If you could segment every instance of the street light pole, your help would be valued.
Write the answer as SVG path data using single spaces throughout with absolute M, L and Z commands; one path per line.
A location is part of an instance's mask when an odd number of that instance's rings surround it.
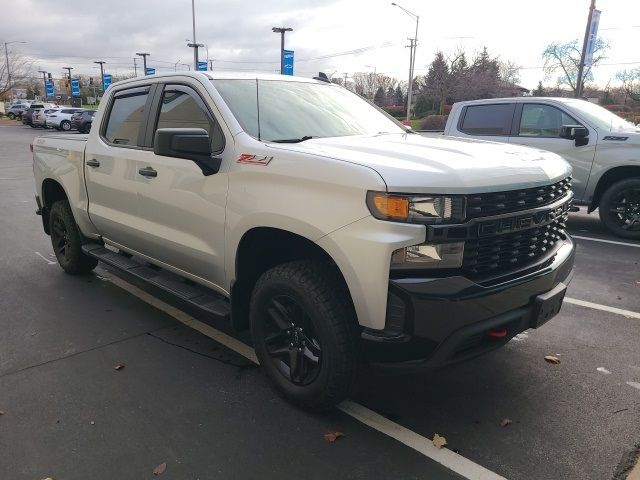
M 71 97 L 71 70 L 74 68 L 72 67 L 63 67 L 64 70 L 67 70 L 68 74 L 68 83 L 69 93 L 69 97 Z
M 583 46 L 581 54 L 581 58 L 578 70 L 575 98 L 581 98 L 582 94 L 583 86 L 583 81 L 585 62 L 590 31 L 592 22 L 593 12 L 595 9 L 595 0 L 591 0 L 585 34 L 583 42 Z
M 104 75 L 103 64 L 107 63 L 103 61 L 95 61 L 92 63 L 98 64 L 100 65 L 101 77 L 101 84 L 102 88 L 101 88 L 104 92 Z
M 292 31 L 294 30 L 289 27 L 273 27 L 272 30 L 275 33 L 281 33 L 281 41 L 280 64 L 280 73 L 284 75 L 284 58 L 285 36 L 285 32 Z
M 43 98 L 45 102 L 47 98 L 46 91 L 46 76 L 47 72 L 45 71 L 39 70 L 38 72 L 43 74 L 43 84 L 44 88 L 43 93 Z
M 10 42 L 4 42 L 5 55 L 6 59 L 7 71 L 7 85 L 10 89 L 11 84 L 10 63 L 9 64 L 8 50 L 7 46 L 10 44 L 18 43 L 25 44 L 28 42 L 24 41 L 12 41 Z
M 406 13 L 412 18 L 416 21 L 415 35 L 413 39 L 409 39 L 410 41 L 410 55 L 409 78 L 408 88 L 407 105 L 407 121 L 410 121 L 410 111 L 412 100 L 413 81 L 414 75 L 415 58 L 416 54 L 417 46 L 419 20 L 419 16 L 409 11 L 396 3 L 394 2 L 390 5 L 396 6 L 402 10 Z
M 197 44 L 196 36 L 195 13 L 195 0 L 192 0 L 192 16 L 193 38 L 193 42 L 188 46 L 192 46 L 194 49 L 194 70 L 198 70 L 198 47 L 202 45 Z
M 136 53 L 137 56 L 139 56 L 143 57 L 143 61 L 144 75 L 145 77 L 147 74 L 147 64 L 146 57 L 151 55 L 148 53 Z

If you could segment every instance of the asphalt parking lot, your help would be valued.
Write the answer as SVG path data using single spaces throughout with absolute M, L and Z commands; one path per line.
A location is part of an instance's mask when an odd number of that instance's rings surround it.
M 213 330 L 196 331 L 184 325 L 190 315 L 169 299 L 151 306 L 153 292 L 141 293 L 104 268 L 84 277 L 66 276 L 55 263 L 49 242 L 36 215 L 29 143 L 38 132 L 15 122 L 0 126 L 0 319 L 0 479 L 73 479 L 154 478 L 154 467 L 167 463 L 161 479 L 274 478 L 450 479 L 464 478 L 425 455 L 340 410 L 317 416 L 295 409 L 274 394 L 260 370 L 244 356 L 211 338 Z M 596 215 L 573 214 L 569 227 L 578 244 L 574 278 L 561 314 L 542 328 L 519 335 L 504 348 L 472 362 L 430 374 L 394 376 L 369 371 L 361 392 L 351 402 L 375 413 L 428 443 L 435 433 L 446 437 L 450 451 L 497 475 L 474 478 L 545 479 L 611 479 L 640 441 L 640 243 L 612 237 L 601 228 Z M 338 431 L 345 435 L 333 444 L 324 439 L 323 434 Z M 551 353 L 562 361 L 556 366 L 543 360 Z

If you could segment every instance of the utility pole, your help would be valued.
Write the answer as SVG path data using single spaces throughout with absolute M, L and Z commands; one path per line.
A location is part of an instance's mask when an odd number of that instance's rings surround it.
M 143 57 L 143 62 L 144 74 L 146 77 L 147 71 L 147 66 L 146 57 L 151 55 L 148 53 L 136 53 L 137 56 L 139 56 Z
M 591 0 L 586 28 L 584 37 L 580 63 L 579 65 L 577 78 L 576 91 L 575 98 L 581 98 L 583 89 L 583 81 L 585 62 L 589 37 L 593 15 L 595 8 L 595 0 Z
M 209 61 L 209 70 L 212 71 L 213 69 L 213 61 L 215 60 L 211 59 Z
M 7 46 L 10 44 L 18 43 L 22 43 L 23 44 L 28 42 L 22 41 L 13 41 L 11 42 L 4 42 L 5 55 L 6 59 L 7 77 L 7 85 L 10 89 L 11 87 L 11 83 L 10 64 L 8 54 L 8 50 Z
M 100 65 L 101 77 L 101 88 L 104 92 L 104 73 L 103 64 L 107 63 L 103 61 L 95 61 L 92 63 L 98 64 Z
M 63 69 L 68 71 L 68 83 L 69 93 L 69 97 L 71 97 L 71 69 L 72 71 L 73 67 L 63 67 Z
M 43 74 L 43 84 L 44 88 L 43 93 L 43 98 L 45 102 L 47 98 L 46 91 L 47 93 L 46 84 L 46 75 L 47 73 L 48 72 L 39 70 L 38 72 Z
M 418 37 L 419 16 L 411 12 L 400 5 L 399 5 L 394 2 L 391 5 L 399 8 L 416 21 L 415 34 L 413 39 L 410 39 L 410 56 L 409 77 L 407 101 L 407 122 L 410 122 L 410 109 L 411 109 L 413 85 L 415 58 L 416 54 Z
M 204 44 L 200 43 L 195 43 L 195 41 L 191 43 L 186 44 L 190 47 L 194 48 L 194 70 L 197 71 L 198 69 L 199 56 L 198 55 L 198 48 L 200 47 L 204 47 Z
M 136 78 L 137 76 L 137 58 L 134 57 L 133 59 L 134 65 L 134 74 Z
M 344 80 L 343 87 L 346 88 L 347 88 L 347 83 L 348 73 L 346 72 L 343 73 Z
M 410 48 L 410 57 L 409 74 L 408 87 L 407 100 L 407 104 L 406 121 L 409 122 L 411 117 L 410 114 L 412 97 L 413 75 L 413 58 L 415 45 L 414 43 L 414 39 L 409 38 L 410 44 L 408 47 Z
M 292 31 L 294 30 L 289 27 L 273 27 L 272 30 L 275 33 L 281 33 L 281 40 L 280 63 L 280 73 L 284 75 L 284 58 L 285 36 L 285 32 Z

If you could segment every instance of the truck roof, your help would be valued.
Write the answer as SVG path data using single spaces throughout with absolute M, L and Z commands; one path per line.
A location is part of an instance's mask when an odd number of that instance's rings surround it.
M 225 72 L 212 72 L 208 71 L 204 72 L 183 71 L 179 72 L 172 72 L 155 74 L 151 76 L 133 78 L 120 81 L 113 84 L 122 85 L 128 83 L 143 81 L 147 79 L 153 80 L 154 78 L 173 77 L 190 77 L 202 80 L 223 79 L 244 79 L 271 80 L 301 82 L 326 84 L 326 82 L 316 80 L 311 78 L 285 75 L 253 72 L 235 72 L 231 71 Z
M 580 99 L 575 98 L 555 97 L 541 97 L 526 96 L 522 97 L 517 97 L 495 98 L 472 100 L 457 102 L 455 103 L 464 104 L 472 104 L 495 103 L 513 103 L 537 101 L 547 101 L 561 103 L 572 103 L 578 101 L 587 101 Z

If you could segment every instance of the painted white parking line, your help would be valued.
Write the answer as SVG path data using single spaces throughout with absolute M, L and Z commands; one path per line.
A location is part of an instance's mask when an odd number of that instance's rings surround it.
M 633 247 L 640 248 L 640 244 L 636 244 L 632 243 L 615 241 L 611 240 L 602 239 L 591 237 L 587 237 L 575 235 L 571 235 L 571 238 L 590 241 L 605 243 L 627 246 Z
M 640 313 L 632 311 L 609 306 L 599 304 L 582 300 L 572 298 L 568 297 L 565 297 L 564 302 L 576 305 L 594 309 L 604 311 L 611 313 L 622 315 L 629 318 L 633 318 L 640 319 Z
M 505 480 L 505 478 L 471 461 L 448 449 L 435 447 L 432 441 L 400 425 L 395 423 L 363 406 L 347 400 L 340 404 L 338 408 L 354 418 L 376 430 L 396 440 L 439 463 L 449 469 L 468 479 L 481 480 Z
M 469 480 L 506 480 L 506 479 L 446 448 L 439 449 L 434 446 L 431 440 L 387 419 L 359 404 L 346 400 L 337 407 L 343 412 L 364 424 L 396 440 Z M 115 276 L 103 277 L 95 273 L 100 279 L 110 282 L 158 309 L 170 315 L 182 323 L 198 331 L 220 343 L 255 363 L 259 363 L 253 349 L 242 342 L 192 317 L 186 313 L 168 304 L 120 278 Z

